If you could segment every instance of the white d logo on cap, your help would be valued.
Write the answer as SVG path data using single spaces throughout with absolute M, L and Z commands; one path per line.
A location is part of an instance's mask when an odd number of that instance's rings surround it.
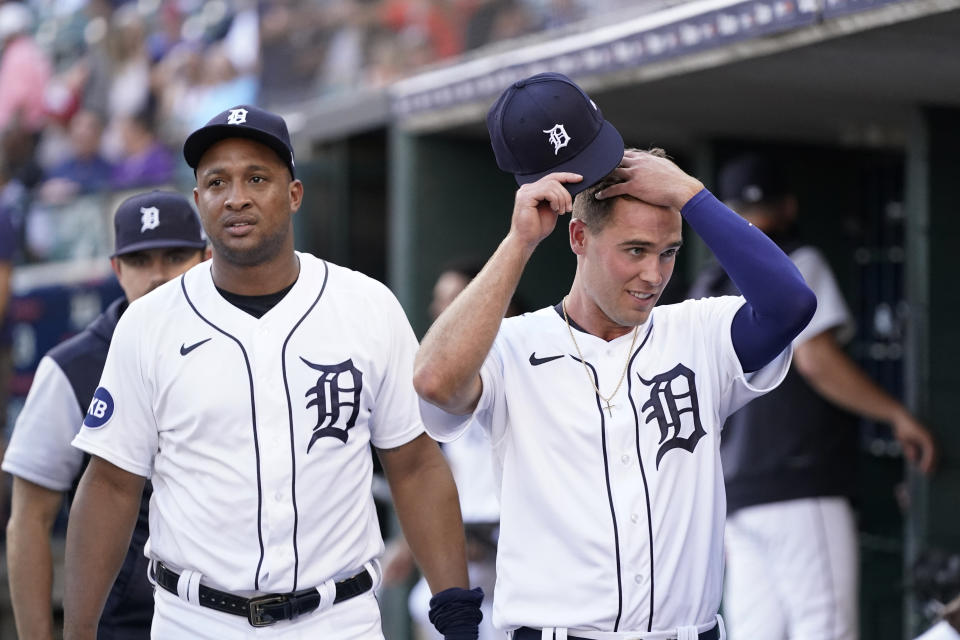
M 231 109 L 229 112 L 226 124 L 235 125 L 242 124 L 246 122 L 246 116 L 248 112 L 246 109 L 239 108 L 237 109 Z
M 564 125 L 560 124 L 556 124 L 550 129 L 542 131 L 548 134 L 550 143 L 554 146 L 554 152 L 556 156 L 561 148 L 567 146 L 571 139 L 565 130 Z
M 140 232 L 142 233 L 148 230 L 156 229 L 159 225 L 159 209 L 156 207 L 141 207 L 140 211 L 142 215 L 141 219 L 142 225 Z

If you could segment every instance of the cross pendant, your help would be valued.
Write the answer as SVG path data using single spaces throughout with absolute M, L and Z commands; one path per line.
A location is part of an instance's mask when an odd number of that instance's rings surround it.
M 610 400 L 605 399 L 604 401 L 606 404 L 605 408 L 608 412 L 609 417 L 612 417 L 612 408 L 616 406 L 611 404 Z

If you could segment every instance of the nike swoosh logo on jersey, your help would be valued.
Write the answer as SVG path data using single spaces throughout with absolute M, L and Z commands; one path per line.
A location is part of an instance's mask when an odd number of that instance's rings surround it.
M 182 344 L 180 348 L 180 353 L 182 356 L 186 356 L 195 349 L 212 339 L 213 338 L 207 338 L 196 343 L 188 347 Z
M 558 359 L 565 357 L 562 355 L 549 356 L 540 358 L 536 357 L 535 352 L 530 355 L 529 361 L 532 366 L 536 366 Z

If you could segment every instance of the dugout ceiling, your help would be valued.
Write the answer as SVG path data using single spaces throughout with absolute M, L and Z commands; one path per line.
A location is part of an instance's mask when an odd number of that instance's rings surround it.
M 357 131 L 394 125 L 413 134 L 442 133 L 485 138 L 484 117 L 488 106 L 509 82 L 546 69 L 563 71 L 583 85 L 629 141 L 641 145 L 656 143 L 674 148 L 708 138 L 774 138 L 863 147 L 903 147 L 916 105 L 960 106 L 960 0 L 748 0 L 698 0 L 615 24 L 535 36 L 506 51 L 500 44 L 469 59 L 429 71 L 383 90 L 300 107 L 291 116 L 301 138 L 312 142 L 345 137 Z
M 604 97 L 608 118 L 617 123 L 632 121 L 629 132 L 637 142 L 657 141 L 661 136 L 680 141 L 719 137 L 792 139 L 850 146 L 904 146 L 916 105 L 960 105 L 960 10 L 817 43 L 782 52 L 745 59 L 713 68 L 611 90 Z

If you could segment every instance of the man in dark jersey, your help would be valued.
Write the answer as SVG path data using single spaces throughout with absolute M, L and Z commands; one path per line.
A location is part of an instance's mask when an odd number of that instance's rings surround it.
M 809 324 L 793 341 L 794 361 L 782 384 L 773 392 L 750 403 L 727 418 L 720 447 L 727 495 L 725 612 L 730 638 L 855 640 L 858 636 L 858 556 L 856 520 L 850 500 L 854 488 L 857 435 L 853 414 L 890 424 L 908 459 L 926 474 L 933 469 L 936 450 L 930 433 L 903 405 L 872 382 L 842 348 L 853 332 L 853 321 L 829 265 L 817 248 L 797 242 L 792 234 L 798 204 L 775 165 L 768 159 L 751 153 L 731 160 L 720 172 L 718 193 L 723 200 L 753 225 L 768 234 L 792 260 L 818 298 L 817 310 Z M 703 270 L 691 290 L 691 298 L 736 294 L 739 290 L 717 263 Z
M 114 217 L 116 242 L 111 264 L 125 296 L 114 301 L 107 310 L 79 334 L 49 350 L 40 363 L 2 465 L 4 470 L 14 475 L 12 514 L 8 526 L 7 562 L 9 566 L 11 593 L 18 634 L 21 638 L 49 639 L 54 637 L 51 598 L 52 572 L 51 532 L 65 491 L 71 500 L 88 456 L 70 445 L 83 420 L 101 374 L 115 326 L 128 304 L 207 258 L 207 250 L 198 217 L 187 200 L 177 193 L 155 191 L 135 196 L 121 203 Z M 148 535 L 147 516 L 151 489 L 148 483 L 143 493 L 138 520 L 123 566 L 113 586 L 99 625 L 100 640 L 149 639 L 153 607 L 152 588 L 147 578 L 147 561 L 142 551 Z

